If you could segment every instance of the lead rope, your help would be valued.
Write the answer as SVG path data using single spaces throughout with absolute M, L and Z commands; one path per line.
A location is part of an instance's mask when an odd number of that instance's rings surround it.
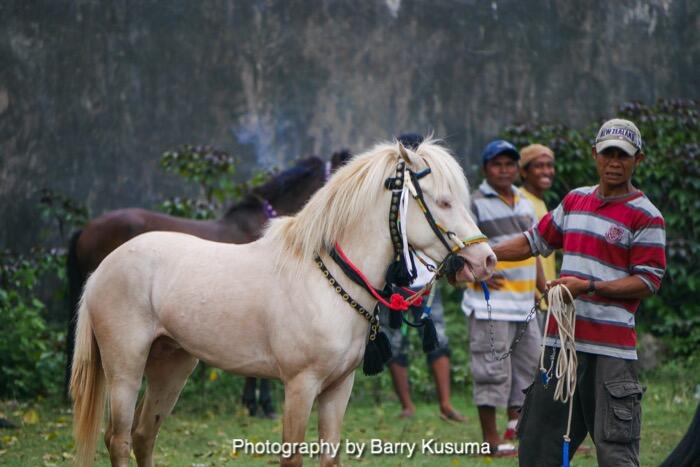
M 573 406 L 573 398 L 575 391 L 577 379 L 577 358 L 575 346 L 575 336 L 576 312 L 573 296 L 565 285 L 557 285 L 549 290 L 547 297 L 549 305 L 542 339 L 540 361 L 540 371 L 543 385 L 548 385 L 554 367 L 557 383 L 554 394 L 554 399 L 569 404 L 567 430 L 563 437 L 562 458 L 562 467 L 570 467 L 569 456 L 570 440 L 570 434 Z M 483 280 L 480 284 L 483 290 L 487 306 L 490 329 L 491 352 L 494 360 L 498 361 L 506 358 L 511 355 L 523 335 L 526 328 L 544 296 L 537 302 L 528 315 L 522 329 L 511 345 L 508 351 L 500 356 L 496 355 L 493 326 L 491 316 L 490 292 L 486 283 Z M 558 335 L 555 339 L 561 341 L 561 348 L 555 364 L 555 350 L 553 349 L 549 369 L 544 367 L 545 340 L 550 319 L 552 315 L 557 323 Z M 570 302 L 566 303 L 564 299 L 564 292 L 568 295 Z
M 567 430 L 563 437 L 562 462 L 562 467 L 569 467 L 569 459 L 570 435 L 574 395 L 577 381 L 577 356 L 575 346 L 575 335 L 576 311 L 573 297 L 568 288 L 560 284 L 550 289 L 548 293 L 548 300 L 549 306 L 543 335 L 540 362 L 540 370 L 545 387 L 549 382 L 553 365 L 555 360 L 553 352 L 549 369 L 545 369 L 544 364 L 545 344 L 550 318 L 554 317 L 557 324 L 558 332 L 557 339 L 561 342 L 559 355 L 556 359 L 555 375 L 557 379 L 554 394 L 554 399 L 569 404 Z M 564 302 L 565 292 L 568 296 L 569 303 Z

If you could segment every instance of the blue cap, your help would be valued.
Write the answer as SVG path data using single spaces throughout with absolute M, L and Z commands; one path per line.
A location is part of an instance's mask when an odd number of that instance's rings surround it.
M 502 140 L 494 140 L 486 146 L 482 153 L 482 163 L 485 164 L 499 155 L 507 155 L 512 157 L 516 161 L 520 159 L 520 155 L 516 147 L 508 141 Z

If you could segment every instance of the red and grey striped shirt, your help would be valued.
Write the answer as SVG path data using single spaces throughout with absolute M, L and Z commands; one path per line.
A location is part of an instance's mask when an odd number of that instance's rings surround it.
M 534 227 L 525 233 L 533 254 L 547 256 L 555 249 L 563 249 L 563 261 L 560 275 L 600 281 L 609 281 L 631 276 L 638 276 L 654 294 L 658 291 L 666 268 L 664 219 L 659 211 L 641 191 L 612 198 L 602 198 L 597 186 L 579 188 L 570 192 L 556 209 L 549 213 Z M 636 359 L 635 315 L 641 299 L 610 298 L 594 294 L 579 296 L 575 301 L 577 317 L 575 337 L 577 351 L 628 359 Z M 552 319 L 548 330 L 547 345 L 556 345 L 556 323 Z

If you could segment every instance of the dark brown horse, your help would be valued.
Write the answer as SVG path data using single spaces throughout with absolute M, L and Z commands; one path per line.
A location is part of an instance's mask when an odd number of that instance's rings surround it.
M 70 241 L 67 262 L 67 274 L 69 286 L 70 316 L 66 341 L 66 389 L 70 376 L 74 345 L 75 325 L 75 315 L 83 286 L 89 274 L 94 271 L 104 258 L 119 246 L 137 235 L 152 231 L 168 231 L 186 233 L 205 239 L 219 242 L 243 244 L 251 242 L 259 238 L 266 223 L 272 217 L 295 214 L 325 182 L 331 172 L 348 160 L 349 154 L 346 150 L 334 154 L 330 162 L 326 163 L 316 156 L 298 160 L 295 166 L 276 175 L 268 182 L 255 188 L 240 202 L 231 206 L 221 219 L 208 221 L 186 219 L 138 208 L 126 208 L 109 212 L 90 221 L 82 230 L 73 234 Z

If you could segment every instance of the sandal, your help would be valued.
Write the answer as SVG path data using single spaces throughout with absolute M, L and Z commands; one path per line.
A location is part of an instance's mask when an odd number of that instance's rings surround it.
M 484 454 L 485 456 L 496 457 L 518 457 L 518 450 L 513 444 L 509 443 L 503 443 L 497 445 L 495 450 L 491 449 L 491 452 L 488 454 Z
M 467 422 L 467 418 L 462 415 L 458 412 L 453 409 L 446 412 L 441 412 L 440 417 L 443 421 L 452 422 L 463 423 Z

